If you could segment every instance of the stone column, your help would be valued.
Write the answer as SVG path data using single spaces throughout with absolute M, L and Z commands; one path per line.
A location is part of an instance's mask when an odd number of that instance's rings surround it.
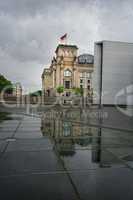
M 60 84 L 60 65 L 57 66 L 56 75 L 56 86 L 58 87 Z
M 55 70 L 53 68 L 53 90 L 55 86 Z
M 63 67 L 60 71 L 60 84 L 63 85 L 63 70 L 64 72 Z

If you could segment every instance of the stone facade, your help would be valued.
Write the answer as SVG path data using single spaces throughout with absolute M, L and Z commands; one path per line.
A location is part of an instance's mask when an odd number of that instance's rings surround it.
M 73 94 L 74 88 L 82 88 L 85 96 L 89 96 L 92 95 L 92 89 L 93 91 L 92 84 L 92 78 L 93 66 L 94 58 L 93 56 L 89 54 L 85 54 L 78 56 L 77 55 L 77 51 L 78 49 L 76 45 L 69 45 L 59 44 L 56 49 L 55 53 L 55 57 L 53 57 L 51 64 L 49 68 L 45 68 L 42 75 L 42 89 L 44 93 L 45 96 L 56 96 L 58 95 L 57 91 L 57 87 L 62 86 L 64 86 L 64 92 L 61 94 L 64 96 L 69 96 Z

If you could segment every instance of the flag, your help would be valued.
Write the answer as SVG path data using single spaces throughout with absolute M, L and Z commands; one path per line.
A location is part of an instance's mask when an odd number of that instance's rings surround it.
M 62 36 L 60 38 L 61 41 L 65 40 L 67 37 L 67 33 Z

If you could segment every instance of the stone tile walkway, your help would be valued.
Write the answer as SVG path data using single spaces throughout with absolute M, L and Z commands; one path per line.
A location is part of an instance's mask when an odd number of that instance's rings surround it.
M 11 199 L 15 200 L 22 199 L 26 200 L 33 199 L 31 200 L 41 199 L 52 200 L 50 199 L 59 200 L 81 200 L 79 199 L 88 200 L 88 199 L 95 200 L 101 200 L 105 199 L 110 200 L 133 200 L 133 135 L 129 132 L 123 132 L 116 130 L 111 130 L 105 128 L 101 130 L 102 134 L 99 141 L 99 136 L 93 135 L 81 135 L 76 138 L 75 136 L 64 136 L 58 137 L 42 133 L 41 129 L 42 123 L 41 119 L 23 115 L 12 115 L 12 120 L 6 120 L 0 123 L 0 191 L 1 199 L 6 200 Z M 84 138 L 86 143 L 82 143 Z

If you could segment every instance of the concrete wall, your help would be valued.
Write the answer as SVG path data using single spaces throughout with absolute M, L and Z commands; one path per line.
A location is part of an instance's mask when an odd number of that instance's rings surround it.
M 101 84 L 100 85 L 101 78 L 100 80 L 101 75 L 100 77 L 101 69 L 101 57 L 102 51 L 101 47 L 102 49 L 102 45 L 100 42 L 99 44 L 95 44 L 94 55 L 94 71 L 92 75 L 92 79 L 93 95 L 93 102 L 97 104 L 99 104 L 100 100 L 100 86 Z
M 129 95 L 126 93 L 133 93 L 133 85 L 132 87 L 133 81 L 133 44 L 131 43 L 118 42 L 106 41 L 102 41 L 104 42 L 95 43 L 94 65 L 94 72 L 93 81 L 94 89 L 99 95 L 100 93 L 100 89 L 102 85 L 102 91 L 103 95 L 101 101 L 102 99 L 102 104 L 115 104 L 117 99 L 117 104 L 122 104 L 127 105 L 127 103 L 131 105 L 133 105 L 133 96 L 127 97 Z M 95 102 L 95 104 L 99 102 L 98 98 Z M 101 83 L 101 79 L 102 77 L 102 81 Z

